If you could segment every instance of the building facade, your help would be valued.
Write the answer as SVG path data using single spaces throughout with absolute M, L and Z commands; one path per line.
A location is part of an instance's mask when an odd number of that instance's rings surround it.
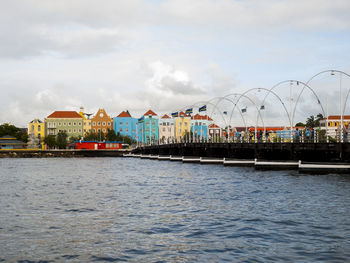
M 84 136 L 89 133 L 90 133 L 91 129 L 91 119 L 89 119 L 90 114 L 88 114 L 84 113 L 84 109 L 82 106 L 80 109 L 79 115 L 82 116 L 83 120 L 83 136 Z
M 197 141 L 203 139 L 207 139 L 208 137 L 208 126 L 212 121 L 213 120 L 209 117 L 210 116 L 197 114 L 191 117 L 191 130 L 194 140 Z
M 122 111 L 118 116 L 113 118 L 113 128 L 115 132 L 116 136 L 119 133 L 124 136 L 128 136 L 135 140 L 136 140 L 137 135 L 136 133 L 136 129 L 137 119 L 132 117 L 129 112 L 130 111 Z
M 190 115 L 185 114 L 184 112 L 181 112 L 177 115 L 179 116 L 175 118 L 175 137 L 177 142 L 182 142 L 184 141 L 185 135 L 190 134 L 191 128 L 191 119 Z
M 45 119 L 45 134 L 48 135 L 52 135 L 56 136 L 60 131 L 64 131 L 68 134 L 68 138 L 73 137 L 82 137 L 83 135 L 83 119 L 81 115 L 80 115 L 75 111 L 55 111 Z
M 91 120 L 91 130 L 95 133 L 102 132 L 105 136 L 108 132 L 108 130 L 112 130 L 113 128 L 113 119 L 108 115 L 104 109 L 99 109 L 95 115 Z
M 324 119 L 320 121 L 321 130 L 327 130 L 328 135 L 334 138 L 335 139 L 339 139 L 341 126 L 341 116 L 339 115 L 331 115 L 327 117 L 329 118 L 324 118 Z M 346 136 L 349 129 L 350 115 L 344 115 L 343 118 L 343 136 Z
M 170 143 L 174 142 L 175 138 L 175 127 L 174 120 L 171 118 L 166 114 L 162 116 L 162 117 L 159 121 L 159 139 L 160 143 Z
M 159 131 L 158 126 L 159 124 L 158 115 L 151 110 L 149 110 L 141 117 L 139 123 L 138 121 L 137 127 L 138 141 L 144 144 L 157 144 L 159 139 Z
M 28 126 L 28 146 L 29 148 L 42 149 L 44 145 L 43 140 L 44 142 L 45 134 L 45 123 L 38 119 L 35 119 L 31 121 Z
M 208 126 L 208 131 L 209 135 L 208 139 L 213 142 L 220 142 L 221 136 L 221 128 L 217 125 L 213 123 Z

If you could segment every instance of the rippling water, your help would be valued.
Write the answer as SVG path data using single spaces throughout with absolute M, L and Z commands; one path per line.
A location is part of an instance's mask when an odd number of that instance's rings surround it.
M 235 168 L 218 165 L 206 165 L 123 158 L 83 158 L 61 159 L 0 159 L 0 261 L 13 261 L 26 262 L 31 261 L 52 262 L 56 261 L 75 262 L 81 261 L 180 262 L 345 262 L 350 260 L 350 176 L 338 175 L 300 175 L 296 172 L 263 172 L 248 168 Z

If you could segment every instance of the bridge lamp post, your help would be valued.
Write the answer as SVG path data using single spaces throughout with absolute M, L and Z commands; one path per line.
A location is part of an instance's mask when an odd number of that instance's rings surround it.
M 340 78 L 340 83 L 339 88 L 340 94 L 339 98 L 340 102 L 340 142 L 342 143 L 344 142 L 343 133 L 343 113 L 344 113 L 342 109 L 342 72 L 339 72 Z M 335 75 L 334 71 L 331 71 L 331 75 L 333 76 Z M 327 124 L 328 126 L 328 123 Z

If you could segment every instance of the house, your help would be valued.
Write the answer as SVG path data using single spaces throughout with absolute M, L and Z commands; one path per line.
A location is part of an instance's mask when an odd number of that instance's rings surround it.
M 213 123 L 208 126 L 209 139 L 214 142 L 219 142 L 221 137 L 221 128 L 217 125 Z
M 185 140 L 185 136 L 187 135 L 190 136 L 191 126 L 191 116 L 186 114 L 185 113 L 181 111 L 175 119 L 175 137 L 177 141 L 177 142 L 181 142 Z
M 203 115 L 197 114 L 191 117 L 191 131 L 194 136 L 195 141 L 197 141 L 201 139 L 206 139 L 208 136 L 208 128 L 209 124 L 213 121 L 208 115 Z
M 84 136 L 90 132 L 91 130 L 91 122 L 90 115 L 93 115 L 91 114 L 84 113 L 84 109 L 82 106 L 80 109 L 79 115 L 82 116 L 83 120 L 83 136 Z
M 329 118 L 325 118 L 320 121 L 321 130 L 327 130 L 327 134 L 332 137 L 335 138 L 339 138 L 340 133 L 341 121 L 341 116 L 339 115 L 331 115 L 327 117 Z M 343 118 L 343 131 L 345 134 L 345 131 L 349 129 L 350 115 L 344 115 Z
M 45 123 L 42 121 L 38 119 L 35 119 L 31 121 L 28 126 L 28 141 L 29 139 L 28 146 L 30 148 L 43 148 L 44 144 L 43 142 L 45 137 Z
M 159 137 L 159 133 L 158 124 L 159 120 L 158 119 L 158 115 L 151 110 L 148 110 L 139 120 L 137 126 L 138 141 L 143 143 L 146 144 L 154 144 L 158 143 Z
M 0 149 L 25 149 L 27 145 L 26 143 L 18 140 L 14 137 L 9 135 L 4 135 L 6 136 L 0 137 Z
M 175 136 L 175 127 L 174 120 L 166 114 L 164 115 L 163 115 L 159 121 L 159 137 L 160 143 L 169 143 L 174 142 Z
M 55 111 L 46 118 L 45 119 L 45 134 L 48 135 L 52 135 L 56 136 L 60 131 L 64 131 L 68 134 L 68 138 L 73 137 L 82 137 L 83 135 L 83 117 L 80 115 L 75 111 Z
M 135 137 L 137 137 L 136 130 L 137 118 L 132 118 L 132 117 L 128 110 L 126 111 L 122 111 L 118 116 L 113 118 L 113 128 L 115 132 L 116 136 L 119 133 L 124 136 L 129 136 L 134 140 L 138 139 Z
M 108 132 L 108 130 L 112 130 L 113 128 L 113 119 L 108 115 L 104 109 L 99 109 L 95 115 L 91 120 L 91 129 L 94 133 L 98 133 L 101 131 L 105 136 Z

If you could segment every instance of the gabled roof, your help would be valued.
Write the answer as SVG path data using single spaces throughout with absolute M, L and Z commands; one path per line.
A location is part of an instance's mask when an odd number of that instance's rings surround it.
M 123 111 L 116 117 L 131 117 L 130 113 L 127 111 Z
M 82 118 L 82 116 L 75 111 L 56 111 L 54 112 L 46 118 Z
M 207 120 L 212 121 L 212 119 L 207 115 L 201 115 L 197 113 L 196 115 L 192 116 L 192 118 L 190 119 L 195 120 Z
M 166 114 L 165 113 L 162 117 L 162 119 L 170 119 L 170 117 Z
M 207 127 L 212 128 L 221 128 L 219 126 L 213 123 L 214 124 L 211 124 Z
M 181 117 L 190 117 L 190 115 L 188 115 L 181 111 L 181 113 L 180 111 L 178 116 Z
M 158 115 L 151 110 L 149 110 L 143 115 L 146 116 L 153 115 L 151 116 L 156 116 Z

